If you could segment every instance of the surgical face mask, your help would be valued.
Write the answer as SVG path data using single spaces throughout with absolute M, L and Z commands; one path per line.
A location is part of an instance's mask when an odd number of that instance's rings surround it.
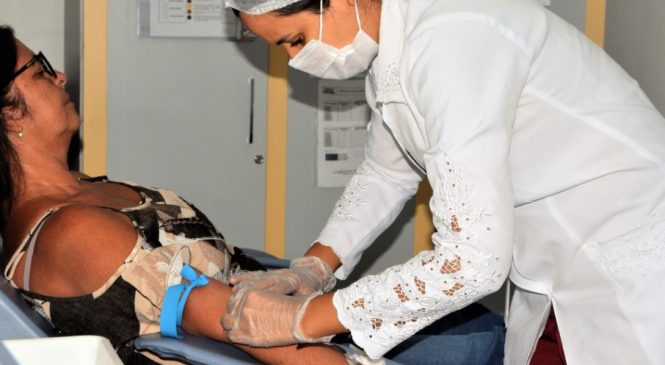
M 354 1 L 356 16 L 359 29 L 352 43 L 342 48 L 337 48 L 322 42 L 323 32 L 323 9 L 321 0 L 319 39 L 308 42 L 293 59 L 290 60 L 289 65 L 294 68 L 320 78 L 329 79 L 348 79 L 368 69 L 371 63 L 378 53 L 378 44 L 368 35 L 362 30 L 357 5 L 357 1 Z

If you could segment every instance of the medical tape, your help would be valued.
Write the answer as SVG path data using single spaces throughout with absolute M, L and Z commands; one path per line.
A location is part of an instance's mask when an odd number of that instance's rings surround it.
M 206 286 L 209 282 L 208 278 L 204 274 L 197 275 L 194 269 L 186 263 L 181 270 L 181 276 L 188 281 L 188 284 L 179 284 L 173 285 L 167 288 L 163 301 L 162 309 L 160 319 L 160 333 L 164 336 L 182 339 L 183 335 L 178 329 L 181 325 L 185 305 L 189 295 L 194 288 Z

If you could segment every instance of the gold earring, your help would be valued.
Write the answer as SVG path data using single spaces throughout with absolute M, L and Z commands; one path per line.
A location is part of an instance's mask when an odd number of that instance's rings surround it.
M 18 131 L 18 136 L 19 138 L 23 138 L 24 134 L 23 132 L 23 128 L 21 125 L 19 132 Z

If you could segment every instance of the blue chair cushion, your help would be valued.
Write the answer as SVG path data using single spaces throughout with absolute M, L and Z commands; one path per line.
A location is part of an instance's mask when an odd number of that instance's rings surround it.
M 268 269 L 273 269 L 288 268 L 290 264 L 290 261 L 285 259 L 281 259 L 263 251 L 247 248 L 242 248 L 242 251 L 246 254 L 252 257 L 258 261 Z
M 260 363 L 244 352 L 237 348 L 229 344 L 205 338 L 193 336 L 185 334 L 183 339 L 179 339 L 164 337 L 157 333 L 138 337 L 134 342 L 135 348 L 142 351 L 148 351 L 166 359 L 172 359 L 183 360 L 190 364 L 199 365 L 255 365 Z

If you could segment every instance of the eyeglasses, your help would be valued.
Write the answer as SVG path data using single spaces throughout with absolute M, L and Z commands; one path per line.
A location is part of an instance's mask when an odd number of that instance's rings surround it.
M 33 56 L 31 60 L 26 63 L 26 64 L 16 71 L 12 77 L 12 80 L 16 79 L 20 75 L 37 62 L 39 62 L 44 72 L 45 72 L 50 76 L 57 79 L 57 74 L 49 62 L 41 51 L 34 56 Z

